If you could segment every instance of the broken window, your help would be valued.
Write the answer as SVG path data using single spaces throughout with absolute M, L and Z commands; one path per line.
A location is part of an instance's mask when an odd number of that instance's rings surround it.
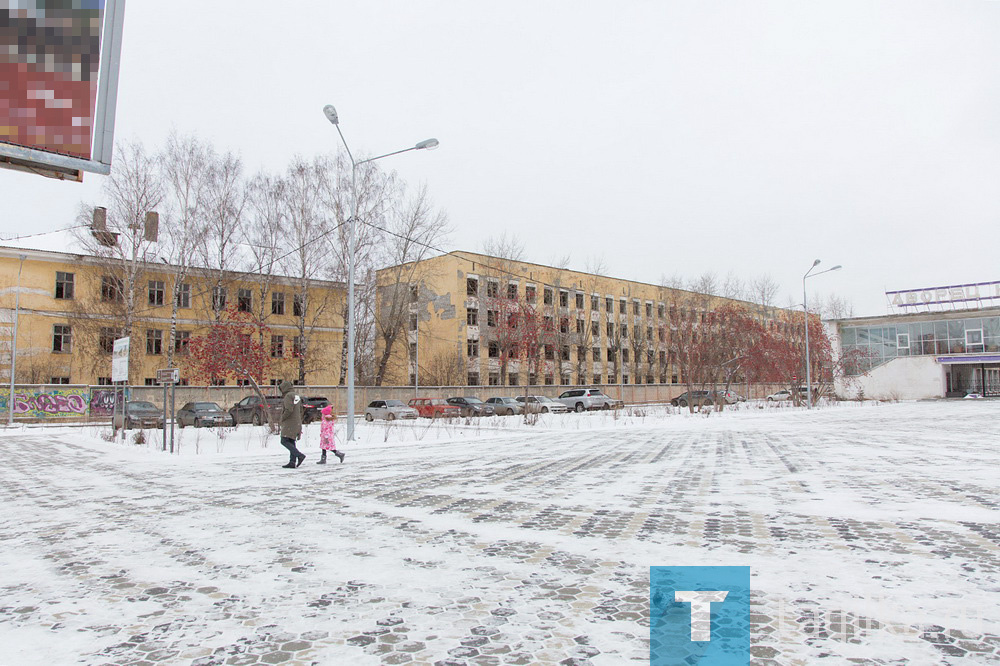
M 293 316 L 298 317 L 303 317 L 305 312 L 305 296 L 301 294 L 293 294 Z
M 580 335 L 584 334 L 584 321 L 580 319 L 577 319 L 576 324 L 576 333 Z
M 554 321 L 552 316 L 544 316 L 543 321 L 543 327 L 545 331 L 550 331 L 554 330 Z
M 559 303 L 560 307 L 568 307 L 568 292 L 566 291 L 560 290 L 559 297 Z
M 417 315 L 412 313 L 409 317 L 409 331 L 417 331 Z
M 646 303 L 646 317 L 651 319 L 652 315 L 652 304 L 650 303 Z
M 605 306 L 606 304 L 606 311 L 609 313 L 613 312 L 613 299 L 610 297 L 606 297 L 605 302 L 606 300 Z
M 533 304 L 536 302 L 536 287 L 532 286 L 525 286 L 525 298 L 528 303 Z
M 152 355 L 158 355 L 162 354 L 163 348 L 163 330 L 159 329 L 147 329 L 146 334 L 146 353 Z
M 284 335 L 272 335 L 271 340 L 271 349 L 270 353 L 272 358 L 280 358 L 284 357 Z
M 272 292 L 271 305 L 271 310 L 273 315 L 285 315 L 285 294 L 282 292 Z
M 570 361 L 570 347 L 567 345 L 563 345 L 561 348 L 561 360 L 566 361 Z
M 513 386 L 517 386 L 519 383 L 519 377 L 518 373 L 508 373 L 508 385 Z
M 467 308 L 467 325 L 472 326 L 478 326 L 478 308 Z
M 101 297 L 102 301 L 111 302 L 121 302 L 123 299 L 123 286 L 122 282 L 119 278 L 111 276 L 102 276 L 101 293 Z
M 488 358 L 499 358 L 500 354 L 500 349 L 498 341 L 490 341 L 488 348 Z
M 419 298 L 419 285 L 410 285 L 410 302 L 414 303 L 418 302 Z
M 553 376 L 551 375 L 546 375 L 545 378 L 545 385 L 553 385 L 554 381 L 553 380 Z
M 578 361 L 586 361 L 587 355 L 587 348 L 583 346 L 578 346 Z
M 591 310 L 597 310 L 599 306 L 599 301 L 598 296 L 592 294 L 591 299 Z
M 467 376 L 467 385 L 472 386 L 479 386 L 479 373 L 469 373 Z
M 584 305 L 584 295 L 581 293 L 577 293 L 575 296 L 576 309 L 583 309 Z
M 607 351 L 607 361 L 611 362 L 614 361 L 615 357 L 615 350 L 612 348 L 608 348 Z
M 633 301 L 633 312 L 634 316 L 639 316 L 640 314 L 640 305 L 639 301 Z
M 627 303 L 626 299 L 620 299 L 619 306 L 619 313 L 621 314 L 625 314 L 627 310 Z
M 494 298 L 498 297 L 499 287 L 499 282 L 490 279 L 487 283 L 487 297 Z
M 227 300 L 227 288 L 217 285 L 213 287 L 212 296 L 212 306 L 215 311 L 221 311 L 225 309 Z
M 628 325 L 626 324 L 621 324 L 621 337 L 624 339 L 628 338 Z
M 479 283 L 478 279 L 470 276 L 467 280 L 467 296 L 478 296 L 478 287 Z
M 553 301 L 553 292 L 551 288 L 545 287 L 543 294 L 543 303 L 546 305 L 551 305 Z
M 601 374 L 594 374 L 593 377 L 593 383 L 596 385 L 600 385 L 602 382 L 602 378 Z
M 499 385 L 499 373 L 490 372 L 488 378 L 489 385 L 494 386 Z
M 71 353 L 72 330 L 70 325 L 53 325 L 53 338 L 52 351 L 55 353 Z
M 659 303 L 658 306 L 658 316 L 659 318 L 663 318 L 665 313 L 665 307 L 663 303 Z
M 647 340 L 652 340 L 653 338 L 653 330 L 652 326 L 647 326 Z
M 600 338 L 600 330 L 599 321 L 593 320 L 591 323 L 591 331 L 592 335 L 596 338 Z
M 250 289 L 238 289 L 237 309 L 241 312 L 251 312 L 252 308 L 252 293 Z
M 623 349 L 622 352 L 622 361 L 626 363 L 629 362 L 629 350 L 627 349 Z
M 479 341 L 477 340 L 471 339 L 467 341 L 467 356 L 472 357 L 479 357 Z
M 614 336 L 614 323 L 609 321 L 608 323 L 607 321 L 607 335 L 609 339 Z
M 595 362 L 600 360 L 600 347 L 593 347 L 591 351 L 592 351 L 592 358 Z
M 507 287 L 507 298 L 515 301 L 518 297 L 518 287 L 516 283 L 509 283 Z
M 550 344 L 546 344 L 544 347 L 544 356 L 546 360 L 554 360 L 554 347 Z
M 55 299 L 73 299 L 74 295 L 74 273 L 57 271 L 55 285 Z
M 562 317 L 560 320 L 560 333 L 567 334 L 569 329 L 568 322 L 568 318 Z
M 660 342 L 665 342 L 665 329 L 661 328 L 659 329 L 658 330 L 658 338 Z
M 495 327 L 497 325 L 498 315 L 498 311 L 494 310 L 487 310 L 487 326 L 491 327 Z

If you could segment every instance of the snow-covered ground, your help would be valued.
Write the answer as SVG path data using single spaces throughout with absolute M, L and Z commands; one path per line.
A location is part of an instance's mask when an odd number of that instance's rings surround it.
M 0 432 L 4 465 L 0 470 L 0 664 L 133 663 L 224 664 L 276 663 L 617 664 L 648 659 L 648 566 L 750 565 L 754 583 L 754 655 L 758 664 L 862 663 L 988 663 L 1000 660 L 1000 401 L 841 405 L 818 410 L 746 408 L 705 417 L 657 406 L 618 413 L 544 415 L 531 427 L 515 417 L 448 423 L 358 423 L 358 441 L 344 446 L 346 462 L 318 466 L 318 425 L 309 426 L 300 445 L 309 457 L 299 470 L 281 469 L 287 454 L 263 428 L 177 431 L 179 454 L 164 454 L 155 430 L 145 445 L 104 441 L 99 427 L 21 428 Z

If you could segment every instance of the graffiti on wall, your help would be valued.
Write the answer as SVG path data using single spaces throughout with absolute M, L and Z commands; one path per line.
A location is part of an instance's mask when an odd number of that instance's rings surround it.
M 121 389 L 109 388 L 103 388 L 99 389 L 95 388 L 90 391 L 90 416 L 111 416 L 114 409 L 116 397 L 119 410 L 121 410 L 125 395 Z
M 77 417 L 87 415 L 90 398 L 90 390 L 86 387 L 75 387 L 62 389 L 46 387 L 42 389 L 15 388 L 13 404 L 15 416 L 30 418 Z M 9 409 L 9 389 L 0 389 L 0 414 L 6 414 Z

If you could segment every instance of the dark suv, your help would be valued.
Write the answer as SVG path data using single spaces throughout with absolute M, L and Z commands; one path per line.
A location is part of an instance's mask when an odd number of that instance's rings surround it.
M 304 397 L 302 403 L 302 419 L 304 424 L 312 423 L 321 419 L 321 410 L 330 404 L 329 400 L 324 397 Z
M 229 411 L 235 424 L 250 423 L 257 425 L 262 425 L 268 421 L 265 408 L 270 412 L 271 422 L 277 422 L 280 418 L 282 407 L 282 397 L 266 397 L 266 406 L 259 396 L 253 395 L 246 397 L 234 405 Z
M 697 406 L 710 405 L 714 403 L 713 397 L 708 390 L 698 390 L 697 391 L 685 392 L 671 400 L 671 406 L 687 407 L 691 405 Z

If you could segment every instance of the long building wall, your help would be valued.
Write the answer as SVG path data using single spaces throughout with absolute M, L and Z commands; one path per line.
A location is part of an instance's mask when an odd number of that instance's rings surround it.
M 96 257 L 54 252 L 0 248 L 0 380 L 9 382 L 12 340 L 17 307 L 17 377 L 18 382 L 92 384 L 110 380 L 111 358 L 102 329 L 113 330 L 122 327 L 122 307 L 102 290 L 105 276 L 113 272 Z M 295 339 L 299 334 L 294 307 L 295 282 L 288 278 L 275 278 L 264 294 L 253 276 L 234 273 L 221 276 L 228 306 L 236 306 L 242 290 L 252 313 L 262 313 L 267 330 L 262 343 L 268 351 L 275 349 L 264 383 L 277 379 L 298 377 L 298 358 L 294 356 Z M 167 366 L 172 312 L 171 301 L 176 274 L 172 266 L 157 264 L 144 266 L 142 277 L 137 286 L 137 314 L 131 340 L 130 383 L 139 385 L 155 377 L 156 370 Z M 306 308 L 306 329 L 309 342 L 306 381 L 323 385 L 338 381 L 343 334 L 342 309 L 344 290 L 340 283 L 316 280 L 308 292 L 310 304 Z M 192 337 L 206 332 L 217 316 L 212 306 L 212 289 L 220 277 L 194 269 L 183 280 L 189 286 L 185 306 L 178 309 L 177 331 Z M 181 352 L 174 357 L 183 379 L 193 383 L 206 380 L 195 375 L 187 358 Z M 274 297 L 281 301 L 281 308 L 272 308 Z M 157 291 L 162 286 L 162 299 Z
M 684 380 L 668 353 L 670 308 L 682 308 L 696 316 L 728 301 L 759 310 L 756 305 L 650 284 L 522 262 L 514 262 L 469 252 L 455 252 L 408 265 L 410 285 L 414 287 L 406 336 L 393 346 L 385 383 L 412 384 L 419 358 L 420 383 L 448 381 L 455 384 L 518 385 L 531 380 L 524 375 L 535 374 L 534 382 L 541 385 L 662 384 L 676 384 Z M 536 367 L 521 367 L 522 361 L 514 358 L 505 364 L 491 344 L 502 346 L 502 315 L 509 296 L 529 305 L 542 317 L 548 317 L 554 332 L 545 340 L 552 346 L 550 359 L 543 353 Z M 377 282 L 382 290 L 392 289 L 398 266 L 380 271 Z M 376 357 L 384 353 L 384 340 L 378 339 Z M 627 337 L 622 337 L 623 326 L 627 328 Z

